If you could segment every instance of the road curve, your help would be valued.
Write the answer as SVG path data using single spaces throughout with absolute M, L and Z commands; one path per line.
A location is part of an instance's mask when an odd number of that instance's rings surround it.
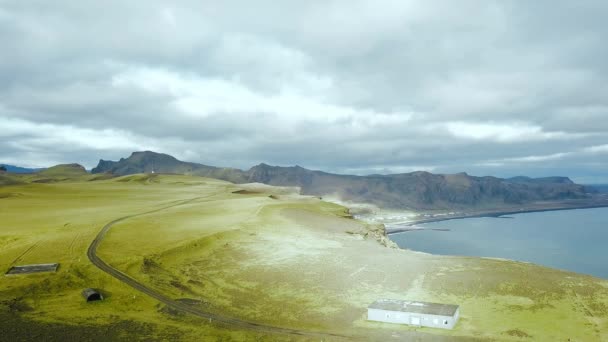
M 176 310 L 206 319 L 214 322 L 236 327 L 268 333 L 273 333 L 324 338 L 337 338 L 352 339 L 352 337 L 336 334 L 312 331 L 299 330 L 273 326 L 243 320 L 236 318 L 223 316 L 198 309 L 187 304 L 172 299 L 155 290 L 150 288 L 134 279 L 103 261 L 96 253 L 98 248 L 108 231 L 116 224 L 134 217 L 146 215 L 178 206 L 187 204 L 197 200 L 213 196 L 216 194 L 208 196 L 197 197 L 181 201 L 171 205 L 142 213 L 124 216 L 107 223 L 99 232 L 88 248 L 87 255 L 90 261 L 100 269 L 122 282 Z

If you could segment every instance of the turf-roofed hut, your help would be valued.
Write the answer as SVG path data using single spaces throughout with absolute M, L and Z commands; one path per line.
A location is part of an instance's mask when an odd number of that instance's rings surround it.
M 103 300 L 103 296 L 98 290 L 90 288 L 89 288 L 82 290 L 82 295 L 85 299 L 87 302 Z

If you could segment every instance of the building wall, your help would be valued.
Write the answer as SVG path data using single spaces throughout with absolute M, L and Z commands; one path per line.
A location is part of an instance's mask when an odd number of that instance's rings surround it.
M 390 311 L 378 309 L 372 309 L 368 308 L 368 320 L 384 322 L 393 323 L 405 324 L 409 324 L 409 313 L 403 312 Z
M 380 309 L 374 309 L 368 308 L 368 320 L 399 324 L 418 325 L 427 327 L 449 329 L 453 329 L 459 317 L 459 309 L 455 312 L 454 316 L 446 316 L 423 314 L 403 312 L 382 310 Z

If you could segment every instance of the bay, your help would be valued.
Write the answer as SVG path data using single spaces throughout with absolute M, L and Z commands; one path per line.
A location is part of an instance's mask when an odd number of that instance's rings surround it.
M 400 247 L 434 254 L 491 257 L 503 258 L 528 262 L 608 279 L 608 208 L 555 211 L 510 215 L 505 218 L 471 218 L 436 222 L 420 225 L 425 230 L 413 231 L 389 235 Z M 430 229 L 445 229 L 448 231 L 439 231 Z

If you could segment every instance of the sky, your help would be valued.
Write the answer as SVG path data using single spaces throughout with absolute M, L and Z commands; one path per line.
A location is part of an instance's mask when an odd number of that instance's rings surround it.
M 92 169 L 100 159 L 116 160 L 140 149 L 166 153 L 183 160 L 218 166 L 248 168 L 262 162 L 275 165 L 297 165 L 331 172 L 357 174 L 412 172 L 416 170 L 505 177 L 519 175 L 539 176 L 564 175 L 583 183 L 608 183 L 608 12 L 607 1 L 466 1 L 355 1 L 94 1 L 0 0 L 0 163 L 39 167 L 74 161 Z

